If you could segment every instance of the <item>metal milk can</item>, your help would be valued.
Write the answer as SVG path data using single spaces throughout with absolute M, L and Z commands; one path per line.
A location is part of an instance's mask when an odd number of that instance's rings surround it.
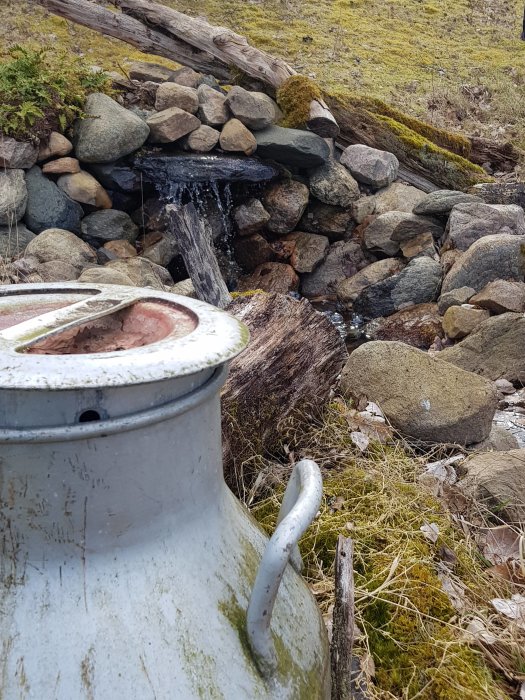
M 318 466 L 306 460 L 296 466 L 285 494 L 276 532 L 269 540 L 225 485 L 222 472 L 219 391 L 225 380 L 228 362 L 247 345 L 248 330 L 233 317 L 202 302 L 149 289 L 67 283 L 0 287 L 0 700 L 191 700 L 195 698 L 237 700 L 286 698 L 315 700 L 329 697 L 329 654 L 323 622 L 312 595 L 296 570 L 301 565 L 296 541 L 314 517 L 322 497 Z

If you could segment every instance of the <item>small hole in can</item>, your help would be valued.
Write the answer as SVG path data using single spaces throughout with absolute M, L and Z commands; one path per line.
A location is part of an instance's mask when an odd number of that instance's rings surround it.
M 78 422 L 81 423 L 97 421 L 101 420 L 101 416 L 99 412 L 95 410 L 89 409 L 91 410 L 86 410 L 81 413 L 78 418 Z

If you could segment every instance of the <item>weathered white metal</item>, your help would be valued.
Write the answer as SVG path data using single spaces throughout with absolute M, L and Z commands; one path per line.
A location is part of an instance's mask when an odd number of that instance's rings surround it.
M 0 502 L 0 700 L 141 700 L 324 698 L 329 694 L 328 646 L 322 620 L 306 585 L 290 565 L 285 569 L 271 618 L 271 634 L 277 659 L 276 670 L 266 678 L 253 659 L 246 630 L 246 611 L 267 539 L 225 485 L 221 465 L 219 392 L 226 375 L 227 362 L 247 343 L 247 332 L 237 321 L 203 303 L 161 292 L 89 285 L 21 285 L 0 289 Z M 152 304 L 146 310 L 167 332 L 139 347 L 86 354 L 33 354 L 62 348 L 61 337 L 77 337 L 93 312 L 104 320 L 133 304 Z M 44 309 L 48 315 L 27 320 Z

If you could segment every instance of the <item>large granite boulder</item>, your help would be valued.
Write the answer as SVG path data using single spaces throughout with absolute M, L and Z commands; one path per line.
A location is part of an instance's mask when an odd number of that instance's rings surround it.
M 311 171 L 310 170 L 309 183 L 311 193 L 320 201 L 329 205 L 344 207 L 352 206 L 352 202 L 360 197 L 360 192 L 359 187 L 356 181 L 344 166 L 332 159 L 323 165 Z
M 428 196 L 416 187 L 397 181 L 387 187 L 380 190 L 371 198 L 375 205 L 372 213 L 379 215 L 391 211 L 400 211 L 412 213 L 415 206 Z
M 452 209 L 458 204 L 481 203 L 483 200 L 479 197 L 459 191 L 451 190 L 438 190 L 428 194 L 417 203 L 413 209 L 413 213 L 420 215 L 431 216 L 448 216 Z
M 399 251 L 401 242 L 409 240 L 425 233 L 430 233 L 437 238 L 443 233 L 443 227 L 431 219 L 414 215 L 406 212 L 390 211 L 379 216 L 365 228 L 364 241 L 368 249 L 382 252 L 388 255 L 396 255 Z
M 199 107 L 199 103 L 198 94 L 196 89 L 171 82 L 165 82 L 159 86 L 156 92 L 155 103 L 155 109 L 160 112 L 171 107 L 177 107 L 192 114 L 196 114 Z
M 483 203 L 471 202 L 456 205 L 451 212 L 447 229 L 447 242 L 453 247 L 465 252 L 476 241 L 484 237 L 499 234 L 525 235 L 525 214 L 522 208 L 516 205 L 491 205 Z
M 61 261 L 70 265 L 79 270 L 90 264 L 96 264 L 96 253 L 91 247 L 77 236 L 69 231 L 56 228 L 52 228 L 44 231 L 34 238 L 28 245 L 25 252 L 25 256 L 34 256 L 41 263 L 45 263 L 55 261 Z
M 53 182 L 45 177 L 38 166 L 34 166 L 26 173 L 26 183 L 28 195 L 27 205 L 24 218 L 24 222 L 30 230 L 37 234 L 47 229 L 62 229 L 76 233 L 80 233 L 80 222 L 83 215 L 82 206 L 71 199 Z
M 440 354 L 441 358 L 466 370 L 474 372 L 494 381 L 503 378 L 513 382 L 525 383 L 525 318 L 522 314 L 506 313 L 485 320 L 478 329 L 453 347 L 443 350 Z
M 276 126 L 272 126 L 255 133 L 258 155 L 263 158 L 274 160 L 292 167 L 309 168 L 324 164 L 330 158 L 330 150 L 328 144 L 319 136 L 311 132 L 295 129 L 290 129 Z
M 451 291 L 460 287 L 470 287 L 479 292 L 490 282 L 500 279 L 523 281 L 525 273 L 525 237 L 511 234 L 498 234 L 481 238 L 471 245 L 469 249 L 459 257 L 445 277 L 442 290 L 443 293 Z
M 348 146 L 341 156 L 340 162 L 346 167 L 357 181 L 375 188 L 382 188 L 388 186 L 397 178 L 399 167 L 399 162 L 396 156 L 391 153 L 359 144 Z
M 440 264 L 428 257 L 422 257 L 411 260 L 401 272 L 376 283 L 368 286 L 359 294 L 354 303 L 354 310 L 368 318 L 373 318 L 389 316 L 398 311 L 413 305 L 434 302 L 438 297 L 441 284 L 442 273 Z
M 275 102 L 265 93 L 248 91 L 239 86 L 234 86 L 228 93 L 225 102 L 235 117 L 251 130 L 261 130 L 271 126 L 277 121 L 280 111 Z
M 268 229 L 273 233 L 282 234 L 290 233 L 295 229 L 305 210 L 308 202 L 309 194 L 308 188 L 304 184 L 292 180 L 278 183 L 269 188 L 265 193 L 262 200 L 265 209 L 270 214 L 270 218 L 267 224 Z
M 489 452 L 475 455 L 468 460 L 465 465 L 467 475 L 458 485 L 462 490 L 477 501 L 483 503 L 500 517 L 522 528 L 525 522 L 525 449 L 515 449 L 506 451 Z
M 342 373 L 341 388 L 345 397 L 358 399 L 364 396 L 379 405 L 392 425 L 405 435 L 424 441 L 464 444 L 483 441 L 490 433 L 497 404 L 496 392 L 492 383 L 474 374 L 462 370 L 424 352 L 399 342 L 373 341 L 356 349 L 351 355 Z
M 89 116 L 76 122 L 74 142 L 76 155 L 80 161 L 91 163 L 106 163 L 114 161 L 140 148 L 145 142 L 149 134 L 149 128 L 143 119 L 123 107 L 110 97 L 101 93 L 93 93 L 88 96 L 85 106 L 85 111 Z

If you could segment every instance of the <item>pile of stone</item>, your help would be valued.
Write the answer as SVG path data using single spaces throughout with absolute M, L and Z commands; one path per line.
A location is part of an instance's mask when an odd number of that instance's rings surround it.
M 72 141 L 57 133 L 38 146 L 3 137 L 0 144 L 0 246 L 2 283 L 70 280 L 137 285 L 192 293 L 174 235 L 164 215 L 164 204 L 134 165 L 136 154 L 190 154 L 203 160 L 212 153 L 254 158 L 270 164 L 279 175 L 264 185 L 237 189 L 229 214 L 234 234 L 231 247 L 238 271 L 230 286 L 239 291 L 297 292 L 311 299 L 328 299 L 365 319 L 367 336 L 382 343 L 368 343 L 353 353 L 342 384 L 347 395 L 364 395 L 380 403 L 394 425 L 407 434 L 421 439 L 468 444 L 487 440 L 499 398 L 493 381 L 506 379 L 516 389 L 525 379 L 525 217 L 521 206 L 492 203 L 485 186 L 480 192 L 435 191 L 428 194 L 399 179 L 399 163 L 393 154 L 354 144 L 339 154 L 332 143 L 310 132 L 278 126 L 282 116 L 276 102 L 266 95 L 236 86 L 225 90 L 214 79 L 185 68 L 177 71 L 141 63 L 131 69 L 133 90 L 114 99 L 104 94 L 90 94 L 85 110 L 91 116 L 77 123 Z

